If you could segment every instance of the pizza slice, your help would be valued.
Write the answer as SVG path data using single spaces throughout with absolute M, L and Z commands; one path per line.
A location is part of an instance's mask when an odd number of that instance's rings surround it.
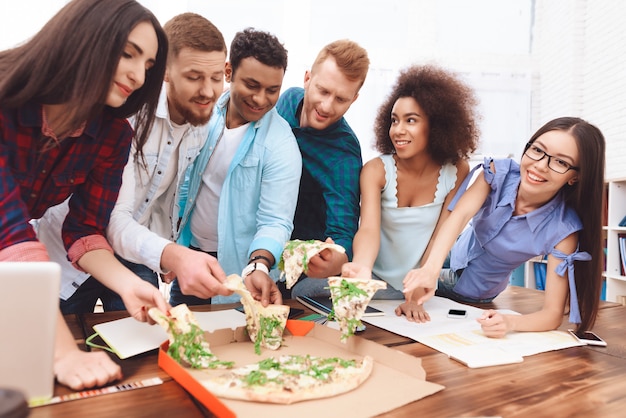
M 363 279 L 336 277 L 330 277 L 328 280 L 329 287 L 333 304 L 333 312 L 329 315 L 329 319 L 335 319 L 339 324 L 341 335 L 341 341 L 345 343 L 348 337 L 353 335 L 356 328 L 362 325 L 361 320 L 369 302 L 378 289 L 386 289 L 387 283 L 381 280 Z
M 280 404 L 290 404 L 306 400 L 330 397 L 351 391 L 363 383 L 371 374 L 374 362 L 371 357 L 366 356 L 360 360 L 335 358 L 324 358 L 307 355 L 283 355 L 275 358 L 270 357 L 257 363 L 230 370 L 210 378 L 201 380 L 202 384 L 214 394 L 219 397 L 250 401 Z
M 248 334 L 251 340 L 255 345 L 255 353 L 261 354 L 261 346 L 275 351 L 281 346 L 283 334 L 289 314 L 290 307 L 286 305 L 269 305 L 265 307 L 258 301 L 253 298 L 250 292 L 245 286 L 242 278 L 239 275 L 233 274 L 228 276 L 224 286 L 241 296 L 241 300 L 246 317 L 246 321 Z
M 185 366 L 195 368 L 207 368 L 211 369 L 232 367 L 234 363 L 221 361 L 211 352 L 209 344 L 205 337 L 204 332 L 200 327 L 192 312 L 189 309 L 186 304 L 181 304 L 169 310 L 169 315 L 154 307 L 149 309 L 148 313 L 153 320 L 163 328 L 164 328 L 168 335 L 169 343 L 168 354 L 176 361 Z
M 317 240 L 291 240 L 286 243 L 277 267 L 281 272 L 280 278 L 285 277 L 287 289 L 291 289 L 299 279 L 303 272 L 307 270 L 309 260 L 320 252 L 325 249 L 330 249 L 341 253 L 345 253 L 345 249 L 341 246 L 337 244 L 329 243 Z

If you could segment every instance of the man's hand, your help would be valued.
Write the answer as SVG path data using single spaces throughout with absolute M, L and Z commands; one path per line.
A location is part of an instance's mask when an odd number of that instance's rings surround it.
M 270 304 L 282 304 L 283 302 L 281 293 L 276 284 L 266 273 L 261 270 L 255 270 L 244 278 L 244 282 L 246 286 L 255 300 L 260 301 L 263 306 L 267 306 Z
M 323 250 L 309 260 L 307 268 L 304 273 L 309 277 L 314 278 L 326 278 L 341 274 L 343 264 L 347 263 L 348 261 L 347 255 L 327 248 Z M 326 243 L 335 243 L 330 237 L 325 240 Z
M 167 245 L 164 250 L 161 259 L 162 268 L 171 272 L 177 277 L 180 288 L 183 294 L 188 295 L 192 295 L 203 299 L 207 299 L 217 295 L 227 296 L 233 293 L 222 284 L 226 279 L 226 275 L 215 257 L 200 251 L 196 251 L 180 245 L 172 243 Z

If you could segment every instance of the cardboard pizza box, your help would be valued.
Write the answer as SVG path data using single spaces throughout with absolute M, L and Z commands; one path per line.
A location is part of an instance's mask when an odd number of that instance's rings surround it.
M 322 357 L 360 358 L 369 354 L 375 361 L 372 373 L 363 384 L 354 390 L 334 397 L 304 401 L 288 405 L 262 403 L 218 398 L 202 385 L 202 380 L 212 373 L 224 373 L 220 371 L 197 370 L 183 367 L 167 354 L 168 342 L 161 345 L 158 357 L 158 365 L 219 418 L 226 417 L 270 416 L 274 418 L 289 417 L 319 417 L 345 414 L 354 417 L 370 417 L 387 412 L 442 390 L 443 386 L 426 381 L 425 372 L 418 358 L 357 336 L 350 337 L 346 344 L 341 343 L 339 331 L 309 321 L 289 320 L 281 348 L 275 351 L 262 348 L 261 355 L 255 354 L 253 344 L 247 335 L 245 327 L 234 329 L 220 329 L 206 335 L 212 351 L 221 361 L 235 361 L 236 367 L 257 362 L 269 357 L 285 354 L 312 355 Z

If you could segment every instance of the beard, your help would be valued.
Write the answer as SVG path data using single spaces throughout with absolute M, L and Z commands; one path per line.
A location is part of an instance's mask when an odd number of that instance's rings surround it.
M 170 80 L 169 84 L 170 92 L 169 99 L 170 103 L 185 120 L 187 122 L 193 126 L 205 125 L 209 121 L 212 111 L 212 107 L 207 114 L 199 114 L 193 111 L 191 107 L 186 103 L 180 100 L 174 83 Z M 204 96 L 195 96 L 190 99 L 188 103 L 195 102 L 206 102 L 210 100 Z

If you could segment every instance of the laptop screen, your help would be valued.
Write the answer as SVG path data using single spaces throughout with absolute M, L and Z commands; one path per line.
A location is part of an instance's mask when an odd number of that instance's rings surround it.
M 2 316 L 0 323 L 0 388 L 8 388 L 21 390 L 29 401 L 47 399 L 53 396 L 54 381 L 53 362 L 56 324 L 59 302 L 60 268 L 58 264 L 50 262 L 1 262 L 0 267 L 0 312 Z

